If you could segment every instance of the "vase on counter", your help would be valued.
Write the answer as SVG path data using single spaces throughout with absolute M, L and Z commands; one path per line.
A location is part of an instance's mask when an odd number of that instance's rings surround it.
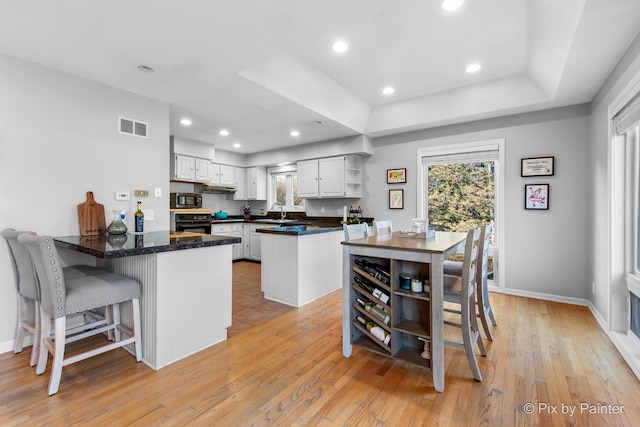
M 123 221 L 125 217 L 124 211 L 119 210 L 112 210 L 113 214 L 113 220 L 107 228 L 108 234 L 113 235 L 119 235 L 126 234 L 127 228 Z

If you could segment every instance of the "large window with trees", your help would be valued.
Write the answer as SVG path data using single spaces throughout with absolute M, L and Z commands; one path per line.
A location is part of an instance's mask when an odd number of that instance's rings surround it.
M 504 162 L 504 139 L 425 148 L 418 150 L 419 163 L 418 192 L 418 217 L 428 219 L 429 225 L 437 230 L 464 232 L 488 223 L 493 223 L 490 252 L 494 275 L 490 285 L 504 286 L 498 281 L 503 267 L 498 261 L 504 243 L 500 241 L 500 236 L 503 231 L 503 209 L 504 176 L 500 172 L 500 167 Z

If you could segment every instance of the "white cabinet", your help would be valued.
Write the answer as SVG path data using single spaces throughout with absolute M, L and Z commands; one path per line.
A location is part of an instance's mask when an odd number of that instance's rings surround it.
M 224 224 L 212 224 L 211 230 L 211 234 L 215 235 L 237 237 L 241 239 L 243 238 L 242 228 L 244 224 L 240 223 L 226 223 Z M 244 253 L 242 240 L 240 243 L 234 244 L 232 246 L 232 258 L 234 260 L 243 258 L 243 253 Z
M 210 183 L 222 185 L 227 185 L 231 186 L 234 185 L 235 179 L 233 166 L 211 163 L 211 176 Z
M 244 232 L 244 257 L 252 260 L 259 261 L 261 260 L 261 240 L 262 234 L 256 231 L 259 229 L 271 228 L 275 228 L 275 226 L 269 225 L 252 224 L 246 225 L 245 223 Z
M 210 182 L 211 176 L 210 160 L 177 154 L 174 154 L 171 164 L 171 175 L 173 180 L 196 182 Z
M 234 200 L 246 200 L 246 190 L 245 177 L 246 171 L 245 173 L 245 168 L 238 167 L 234 167 L 234 184 L 237 189 L 233 196 Z
M 246 196 L 247 200 L 267 200 L 267 178 L 266 167 L 251 167 L 246 169 Z
M 360 157 L 353 155 L 344 156 L 302 161 L 298 162 L 297 166 L 298 186 L 298 193 L 301 198 L 357 198 L 362 196 L 361 179 L 361 172 Z
M 306 161 L 298 161 L 297 166 L 298 194 L 300 198 L 317 198 L 319 194 L 318 177 L 318 160 L 308 160 Z
M 195 181 L 200 182 L 210 182 L 212 175 L 210 160 L 207 159 L 195 158 Z

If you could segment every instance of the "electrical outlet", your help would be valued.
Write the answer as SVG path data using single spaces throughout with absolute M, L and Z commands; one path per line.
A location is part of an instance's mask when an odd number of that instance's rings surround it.
M 148 197 L 149 193 L 149 191 L 147 190 L 135 190 L 135 193 L 134 193 L 136 197 Z
M 154 187 L 154 197 L 157 198 L 161 198 L 162 196 L 162 187 Z
M 116 192 L 115 195 L 115 199 L 118 200 L 130 200 L 130 193 L 128 192 Z
M 144 215 L 144 220 L 147 221 L 153 221 L 154 219 L 154 210 L 152 209 L 143 209 L 142 211 Z

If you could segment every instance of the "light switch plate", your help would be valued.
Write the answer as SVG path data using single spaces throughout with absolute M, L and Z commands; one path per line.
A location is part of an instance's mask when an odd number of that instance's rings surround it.
M 128 192 L 116 192 L 115 195 L 115 199 L 118 200 L 130 200 L 130 193 Z
M 135 190 L 135 193 L 134 193 L 136 197 L 148 197 L 149 193 L 149 191 L 147 190 Z
M 157 198 L 161 198 L 162 196 L 162 187 L 154 187 L 154 197 Z

